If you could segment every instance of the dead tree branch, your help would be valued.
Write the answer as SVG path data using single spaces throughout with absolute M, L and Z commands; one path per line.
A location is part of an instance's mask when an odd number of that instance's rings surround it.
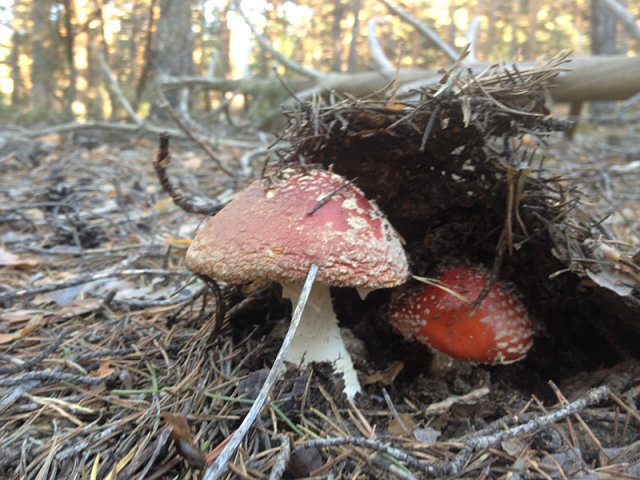
M 371 54 L 374 61 L 379 65 L 382 72 L 387 75 L 392 76 L 396 69 L 392 62 L 387 57 L 375 33 L 376 26 L 380 24 L 388 23 L 385 19 L 373 17 L 367 23 L 367 38 Z
M 240 2 L 236 1 L 235 4 L 238 11 L 252 31 L 261 47 L 272 55 L 280 63 L 289 69 L 304 76 L 312 78 L 319 78 L 323 76 L 322 72 L 302 66 L 302 65 L 287 58 L 275 49 L 264 36 L 257 32 L 256 28 L 248 18 L 240 6 Z
M 631 15 L 627 9 L 615 0 L 599 0 L 610 12 L 614 14 L 616 18 L 620 21 L 625 29 L 636 41 L 640 42 L 640 29 L 635 18 Z
M 407 12 L 394 5 L 388 0 L 380 0 L 392 13 L 411 25 L 420 33 L 431 42 L 445 54 L 451 62 L 455 62 L 459 57 L 459 52 L 457 51 L 440 37 L 433 29 Z
M 98 59 L 100 66 L 107 81 L 107 86 L 118 99 L 127 113 L 129 117 L 136 125 L 140 126 L 144 123 L 137 115 L 135 111 L 123 93 L 117 80 L 113 74 L 103 54 L 99 52 Z

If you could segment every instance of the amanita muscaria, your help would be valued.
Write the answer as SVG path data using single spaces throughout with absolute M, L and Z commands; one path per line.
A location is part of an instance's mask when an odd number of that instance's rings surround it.
M 486 364 L 507 364 L 523 359 L 533 343 L 533 330 L 524 306 L 511 287 L 501 282 L 494 282 L 482 303 L 476 309 L 472 303 L 478 296 L 489 279 L 489 273 L 485 268 L 464 266 L 453 266 L 446 269 L 436 280 L 470 301 L 466 302 L 443 289 L 432 285 L 426 285 L 412 292 L 396 297 L 390 306 L 389 321 L 404 338 L 424 344 L 455 359 Z
M 372 289 L 392 287 L 405 282 L 408 276 L 408 266 L 404 249 L 395 231 L 381 211 L 354 185 L 335 173 L 317 169 L 286 168 L 268 179 L 256 181 L 240 193 L 198 231 L 186 255 L 187 266 L 194 271 L 212 278 L 238 284 L 264 279 L 282 283 L 284 295 L 296 301 L 309 268 L 313 263 L 319 266 L 316 281 L 288 355 L 287 362 L 304 366 L 312 362 L 328 361 L 343 375 L 346 395 L 352 397 L 361 390 L 356 373 L 340 333 L 330 297 L 330 286 Z

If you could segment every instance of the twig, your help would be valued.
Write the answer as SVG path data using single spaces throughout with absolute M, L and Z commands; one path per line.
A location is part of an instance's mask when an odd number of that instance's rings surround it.
M 285 359 L 299 324 L 318 270 L 317 264 L 312 264 L 306 278 L 287 333 L 266 379 L 251 408 L 241 424 L 231 437 L 215 462 L 208 467 L 202 480 L 215 480 L 219 478 L 227 471 L 231 457 L 234 453 L 251 427 L 262 408 L 273 386 L 281 374 Z
M 375 29 L 377 25 L 389 23 L 385 18 L 371 17 L 367 23 L 367 39 L 372 58 L 382 71 L 382 73 L 390 76 L 394 74 L 396 70 L 395 66 L 388 58 L 379 40 L 376 35 Z
M 146 274 L 159 275 L 190 275 L 191 273 L 185 269 L 181 270 L 155 269 L 127 269 L 123 270 L 104 271 L 92 274 L 87 274 L 79 275 L 69 280 L 54 282 L 38 287 L 11 290 L 0 293 L 0 303 L 12 299 L 60 290 L 82 284 L 119 276 L 133 275 L 138 276 Z
M 213 279 L 204 275 L 200 275 L 200 277 L 214 294 L 215 304 L 215 309 L 212 315 L 212 319 L 214 323 L 214 327 L 209 335 L 208 342 L 211 342 L 216 339 L 220 331 L 225 318 L 225 305 L 220 288 L 217 282 Z
M 157 153 L 153 163 L 157 178 L 164 191 L 170 196 L 174 203 L 185 211 L 190 213 L 208 215 L 213 215 L 219 211 L 223 205 L 217 204 L 203 206 L 197 205 L 187 198 L 180 188 L 174 185 L 171 181 L 167 173 L 171 158 L 169 150 L 169 136 L 166 132 L 159 135 L 159 144 Z
M 408 466 L 432 476 L 443 476 L 446 464 L 436 464 L 432 465 L 421 462 L 408 454 L 401 450 L 384 444 L 379 441 L 357 437 L 337 437 L 333 438 L 314 439 L 297 446 L 293 453 L 299 450 L 310 448 L 321 448 L 344 445 L 353 445 L 357 447 L 365 448 L 387 454 L 401 461 L 405 462 Z
M 441 477 L 459 475 L 473 454 L 478 450 L 492 447 L 507 439 L 537 432 L 550 425 L 590 406 L 600 403 L 611 395 L 610 390 L 606 385 L 589 391 L 581 398 L 550 414 L 535 418 L 521 425 L 502 431 L 488 435 L 468 438 L 464 443 L 465 445 L 459 453 L 451 460 L 435 462 L 430 465 L 420 461 L 400 450 L 386 445 L 378 441 L 355 437 L 340 437 L 312 440 L 299 445 L 294 451 L 305 448 L 318 448 L 342 445 L 352 445 L 385 453 L 430 476 Z
M 489 387 L 481 387 L 459 396 L 455 395 L 449 397 L 442 401 L 433 403 L 427 406 L 423 413 L 426 415 L 440 413 L 444 412 L 450 409 L 453 404 L 460 403 L 473 403 L 490 393 Z
M 387 0 L 380 0 L 391 12 L 414 27 L 421 34 L 428 39 L 446 55 L 450 61 L 454 62 L 459 58 L 459 53 L 450 45 L 441 38 L 437 32 L 423 22 L 412 16 L 412 15 L 398 7 Z
M 208 144 L 202 140 L 191 131 L 179 115 L 171 107 L 167 99 L 161 89 L 158 89 L 158 94 L 161 100 L 160 105 L 164 110 L 166 110 L 178 126 L 185 134 L 190 139 L 199 145 L 200 147 L 207 155 L 218 167 L 222 172 L 231 177 L 235 177 L 234 173 L 224 166 L 221 161 Z
M 588 391 L 583 397 L 550 414 L 535 418 L 525 423 L 497 433 L 490 435 L 473 438 L 467 442 L 463 449 L 455 456 L 453 460 L 447 463 L 446 474 L 453 476 L 458 475 L 462 470 L 475 451 L 494 446 L 507 439 L 537 432 L 550 425 L 590 406 L 600 403 L 612 394 L 608 386 L 603 386 Z
M 19 398 L 23 395 L 27 393 L 38 386 L 38 382 L 34 381 L 30 381 L 22 384 L 13 389 L 5 396 L 0 400 L 0 415 Z
M 106 78 L 108 87 L 118 99 L 127 113 L 127 114 L 136 125 L 141 126 L 143 125 L 143 121 L 138 117 L 135 111 L 125 96 L 117 80 L 111 70 L 103 53 L 101 51 L 97 56 L 100 66 Z
M 308 77 L 317 79 L 325 77 L 325 73 L 309 68 L 303 66 L 298 63 L 293 61 L 286 57 L 272 46 L 268 40 L 262 35 L 258 33 L 254 25 L 246 15 L 241 7 L 240 2 L 236 0 L 234 3 L 236 10 L 245 21 L 250 28 L 261 48 L 269 52 L 274 58 L 277 61 L 292 71 Z
M 0 375 L 5 375 L 17 373 L 17 372 L 30 369 L 56 350 L 60 345 L 65 337 L 71 330 L 67 328 L 61 331 L 50 345 L 49 345 L 40 353 L 30 359 L 11 366 L 4 367 L 0 367 Z
M 307 216 L 311 216 L 330 200 L 337 194 L 344 189 L 353 183 L 357 179 L 355 178 L 347 181 L 337 188 L 319 200 L 314 207 L 309 210 L 306 214 Z
M 97 385 L 105 382 L 108 378 L 104 377 L 94 377 L 68 373 L 48 369 L 46 370 L 30 372 L 14 377 L 0 378 L 0 386 L 3 387 L 18 385 L 24 382 L 38 381 L 43 382 L 50 382 L 52 381 L 61 383 L 66 382 L 87 385 Z
M 269 480 L 278 480 L 282 479 L 284 473 L 290 458 L 291 451 L 290 444 L 290 440 L 288 435 L 283 434 L 278 436 L 280 440 L 280 450 L 278 454 L 274 465 L 272 468 L 269 478 Z

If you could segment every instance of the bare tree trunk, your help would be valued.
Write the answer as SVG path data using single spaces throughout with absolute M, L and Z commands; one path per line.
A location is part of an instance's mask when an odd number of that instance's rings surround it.
M 490 0 L 489 3 L 487 15 L 488 19 L 488 25 L 487 38 L 484 49 L 484 58 L 491 58 L 491 56 L 496 37 L 496 28 L 497 18 L 496 11 L 498 4 L 498 0 Z
M 144 59 L 144 63 L 136 87 L 134 103 L 134 109 L 137 109 L 147 83 L 153 69 L 154 61 L 153 39 L 154 25 L 155 25 L 154 12 L 157 4 L 157 0 L 151 0 L 148 12 L 148 18 L 146 28 L 145 45 L 143 57 Z
M 617 21 L 615 15 L 599 0 L 591 0 L 591 30 L 590 34 L 591 40 L 591 51 L 593 55 L 610 55 L 618 53 L 617 42 Z M 592 103 L 589 108 L 592 115 L 596 116 L 609 114 L 614 107 L 609 103 Z
M 539 5 L 539 0 L 528 0 L 527 9 L 528 7 L 528 13 L 527 17 L 528 19 L 527 38 L 523 46 L 523 57 L 526 59 L 534 59 L 537 54 L 536 48 L 537 44 L 536 39 L 536 32 L 538 27 L 537 20 L 537 16 Z
M 192 0 L 160 0 L 160 17 L 157 23 L 155 54 L 155 75 L 158 80 L 167 75 L 191 75 L 193 71 L 193 60 L 192 55 L 193 49 L 192 16 Z M 166 97 L 170 105 L 176 109 L 184 111 L 186 106 L 184 96 L 187 92 L 186 88 L 178 91 L 166 91 Z M 154 117 L 160 117 L 157 107 L 151 112 Z
M 63 42 L 68 71 L 68 85 L 64 93 L 64 104 L 65 116 L 69 119 L 73 118 L 73 112 L 72 107 L 77 95 L 76 83 L 77 81 L 77 71 L 74 58 L 75 28 L 73 20 L 75 13 L 74 3 L 73 0 L 63 0 L 64 10 L 64 19 L 65 33 L 63 37 Z
M 32 4 L 31 17 L 32 26 L 31 31 L 31 56 L 32 60 L 31 73 L 31 84 L 32 86 L 30 96 L 31 109 L 35 114 L 46 112 L 51 106 L 53 86 L 52 81 L 53 77 L 52 72 L 52 59 L 53 53 L 52 40 L 49 34 L 48 24 L 51 5 L 49 0 L 33 0 Z
M 230 43 L 230 31 L 227 22 L 223 20 L 220 22 L 219 33 L 219 64 L 216 70 L 216 76 L 226 78 L 229 74 L 231 70 L 230 63 L 229 47 Z M 231 0 L 229 0 L 222 11 L 221 18 L 226 20 L 231 4 Z
M 104 19 L 103 12 L 104 0 L 96 0 L 97 11 L 96 14 L 98 21 L 98 38 L 95 44 L 95 48 L 100 51 L 97 53 L 102 55 L 105 61 L 108 65 L 110 62 L 109 47 L 106 39 Z M 111 115 L 109 116 L 113 119 L 117 118 L 118 106 L 119 104 L 116 96 L 113 94 L 112 89 L 107 89 L 110 105 Z M 135 49 L 132 49 L 131 55 L 135 58 Z
M 357 49 L 359 41 L 360 31 L 360 18 L 359 20 L 362 4 L 362 0 L 354 0 L 352 3 L 352 12 L 354 19 L 354 24 L 352 30 L 352 38 L 349 50 L 347 66 L 348 72 L 354 72 L 357 70 L 358 58 L 358 53 Z
M 22 79 L 21 79 L 19 63 L 20 47 L 22 43 L 22 35 L 16 32 L 14 32 L 12 36 L 11 50 L 9 59 L 11 71 L 11 77 L 13 85 L 11 95 L 11 106 L 15 109 L 20 106 L 22 98 Z
M 332 56 L 333 54 L 332 65 L 332 71 L 337 72 L 342 72 L 342 58 L 343 54 L 342 41 L 342 30 L 341 23 L 346 11 L 346 7 L 341 0 L 335 0 L 334 2 L 332 27 L 331 32 L 333 49 Z
M 520 0 L 512 0 L 511 4 L 512 6 L 511 15 L 512 13 L 511 32 L 511 54 L 512 58 L 516 58 L 520 48 L 518 40 L 519 25 L 520 7 Z
M 451 0 L 449 4 L 449 21 L 448 42 L 451 46 L 455 45 L 456 29 L 455 21 L 454 20 L 456 8 L 456 4 L 455 0 Z

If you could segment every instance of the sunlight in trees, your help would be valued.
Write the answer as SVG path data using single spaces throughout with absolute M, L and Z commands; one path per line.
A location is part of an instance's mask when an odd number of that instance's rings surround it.
M 27 109 L 45 109 L 53 115 L 102 118 L 110 112 L 119 117 L 124 112 L 105 84 L 105 72 L 102 57 L 125 95 L 139 111 L 147 110 L 154 97 L 154 84 L 159 75 L 190 75 L 232 80 L 269 77 L 275 67 L 281 75 L 296 73 L 262 48 L 233 0 L 204 0 L 200 2 L 173 2 L 169 0 L 113 1 L 68 0 L 57 2 L 50 0 L 15 0 L 0 7 L 0 89 L 2 100 L 17 113 Z M 383 0 L 301 0 L 296 2 L 284 0 L 239 1 L 251 25 L 279 55 L 302 67 L 324 72 L 360 72 L 375 69 L 366 24 L 375 19 L 383 20 L 373 29 L 384 55 L 404 67 L 439 68 L 450 60 L 411 25 L 386 7 Z M 480 21 L 474 42 L 477 61 L 532 59 L 570 48 L 577 54 L 588 54 L 592 14 L 590 1 L 579 0 L 568 5 L 544 0 L 503 2 L 496 0 L 474 0 L 461 4 L 452 0 L 406 0 L 400 4 L 408 13 L 432 29 L 445 42 L 459 52 L 468 43 L 468 30 L 474 21 Z M 178 5 L 190 7 L 191 27 L 171 19 L 164 28 L 160 23 Z M 614 32 L 617 51 L 634 53 L 634 46 L 619 23 Z M 189 100 L 200 110 L 219 104 L 225 97 L 210 92 L 207 96 Z M 170 29 L 168 46 L 191 45 L 175 51 L 162 45 L 160 37 L 165 28 Z M 640 13 L 640 4 L 629 1 L 628 12 L 636 18 Z

